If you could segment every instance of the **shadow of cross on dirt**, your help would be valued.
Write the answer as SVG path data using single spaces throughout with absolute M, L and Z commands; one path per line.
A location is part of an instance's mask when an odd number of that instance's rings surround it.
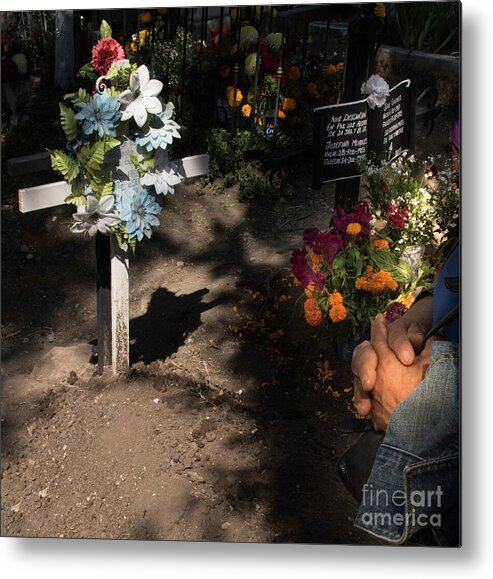
M 206 287 L 192 293 L 178 296 L 165 288 L 159 288 L 153 293 L 146 313 L 140 317 L 130 320 L 130 363 L 133 364 L 139 361 L 149 364 L 155 361 L 165 359 L 178 350 L 180 346 L 184 345 L 186 337 L 202 325 L 201 317 L 202 313 L 213 308 L 223 302 L 220 297 L 208 303 L 202 302 L 202 298 L 210 292 Z

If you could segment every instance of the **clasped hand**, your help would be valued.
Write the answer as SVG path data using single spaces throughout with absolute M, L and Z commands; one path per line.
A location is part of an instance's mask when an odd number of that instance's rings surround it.
M 370 417 L 376 430 L 386 430 L 391 415 L 396 406 L 414 390 L 422 381 L 429 365 L 432 337 L 427 341 L 423 348 L 424 337 L 429 326 L 428 319 L 429 306 L 432 298 L 427 304 L 420 305 L 419 310 L 427 315 L 418 318 L 412 315 L 389 324 L 383 315 L 379 314 L 372 324 L 370 341 L 365 341 L 356 348 L 352 360 L 351 368 L 354 375 L 354 385 L 355 405 L 359 414 L 365 417 Z

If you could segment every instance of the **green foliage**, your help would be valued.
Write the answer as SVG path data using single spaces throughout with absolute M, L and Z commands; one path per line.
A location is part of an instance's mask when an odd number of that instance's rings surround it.
M 70 100 L 73 106 L 74 105 L 81 102 L 85 103 L 89 102 L 90 98 L 90 96 L 88 92 L 84 89 L 82 88 L 78 88 L 80 89 L 76 92 L 65 95 L 65 99 Z
M 450 54 L 458 52 L 460 45 L 460 2 L 401 2 L 393 3 L 391 8 L 388 12 L 388 18 L 391 29 L 405 48 L 425 51 L 433 53 L 445 53 Z
M 222 128 L 214 128 L 209 135 L 208 144 L 208 150 L 210 157 L 207 181 L 211 182 L 221 178 L 224 189 L 239 183 L 239 201 L 256 201 L 263 203 L 279 197 L 283 181 L 280 174 L 264 173 L 261 168 L 262 161 L 291 145 L 282 135 L 277 139 L 265 138 L 260 131 L 252 133 L 248 130 L 239 130 L 232 132 Z
M 257 161 L 249 164 L 245 164 L 238 170 L 238 180 L 240 189 L 239 196 L 239 201 L 247 201 L 254 200 L 263 203 L 267 203 L 277 196 L 281 182 L 280 176 L 266 174 L 261 171 L 261 163 Z
M 107 21 L 103 19 L 100 28 L 100 34 L 101 38 L 111 38 L 112 36 L 112 30 L 110 26 Z
M 81 167 L 80 161 L 73 159 L 63 152 L 58 150 L 54 151 L 50 151 L 51 164 L 53 169 L 61 174 L 69 184 L 73 183 L 79 175 Z
M 66 106 L 62 103 L 59 104 L 60 112 L 61 124 L 64 131 L 69 141 L 76 139 L 78 134 L 78 127 L 77 122 L 75 118 L 75 113 L 73 109 Z
M 72 193 L 69 196 L 65 198 L 64 202 L 68 204 L 79 206 L 85 206 L 87 202 L 87 198 L 81 191 L 80 186 L 73 187 Z

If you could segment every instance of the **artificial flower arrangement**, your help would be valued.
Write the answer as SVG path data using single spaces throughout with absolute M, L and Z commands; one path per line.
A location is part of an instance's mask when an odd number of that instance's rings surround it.
M 390 321 L 404 313 L 412 303 L 414 290 L 430 276 L 431 270 L 423 265 L 418 275 L 414 277 L 411 267 L 394 249 L 394 242 L 380 231 L 375 230 L 375 220 L 366 201 L 362 201 L 350 210 L 336 209 L 333 214 L 332 225 L 325 231 L 310 227 L 304 231 L 302 247 L 292 251 L 291 262 L 295 283 L 305 291 L 302 295 L 304 315 L 308 324 L 315 327 L 326 324 L 338 334 L 351 336 L 358 339 L 368 334 L 372 321 L 378 312 L 383 312 Z
M 73 190 L 64 201 L 79 206 L 73 217 L 72 231 L 90 237 L 99 232 L 106 235 L 115 235 L 120 245 L 124 242 L 135 250 L 136 243 L 146 237 L 151 237 L 153 227 L 159 225 L 158 215 L 161 209 L 156 196 L 175 192 L 174 188 L 181 180 L 174 165 L 168 158 L 168 147 L 175 138 L 180 138 L 179 125 L 172 119 L 174 110 L 172 102 L 164 105 L 159 96 L 163 86 L 159 80 L 152 79 L 146 66 L 137 67 L 126 59 L 123 48 L 112 36 L 111 28 L 104 20 L 100 28 L 101 38 L 93 48 L 91 62 L 83 67 L 83 76 L 90 78 L 99 75 L 92 93 L 81 88 L 76 92 L 65 96 L 65 102 L 59 104 L 61 123 L 67 138 L 67 150 L 51 151 L 52 167 L 61 174 Z M 128 174 L 124 181 L 113 177 L 119 168 L 109 160 L 110 150 L 128 158 Z

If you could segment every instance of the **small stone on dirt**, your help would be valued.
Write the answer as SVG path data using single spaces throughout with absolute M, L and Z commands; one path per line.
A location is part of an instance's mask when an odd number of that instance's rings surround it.
M 38 493 L 39 497 L 43 498 L 47 498 L 46 497 L 48 493 L 49 487 L 46 487 L 46 488 L 42 490 Z
M 221 524 L 221 529 L 225 530 L 231 527 L 231 523 L 229 522 L 225 522 Z
M 11 507 L 11 511 L 14 513 L 15 513 L 19 512 L 21 504 L 20 502 Z
M 179 268 L 183 268 L 185 264 L 183 261 L 177 261 L 176 266 Z
M 211 442 L 215 440 L 216 438 L 216 433 L 212 431 L 208 431 L 207 433 L 206 431 L 205 437 L 208 442 Z
M 69 375 L 67 379 L 67 381 L 70 385 L 74 385 L 77 382 L 78 378 L 78 377 L 75 371 L 72 370 Z

